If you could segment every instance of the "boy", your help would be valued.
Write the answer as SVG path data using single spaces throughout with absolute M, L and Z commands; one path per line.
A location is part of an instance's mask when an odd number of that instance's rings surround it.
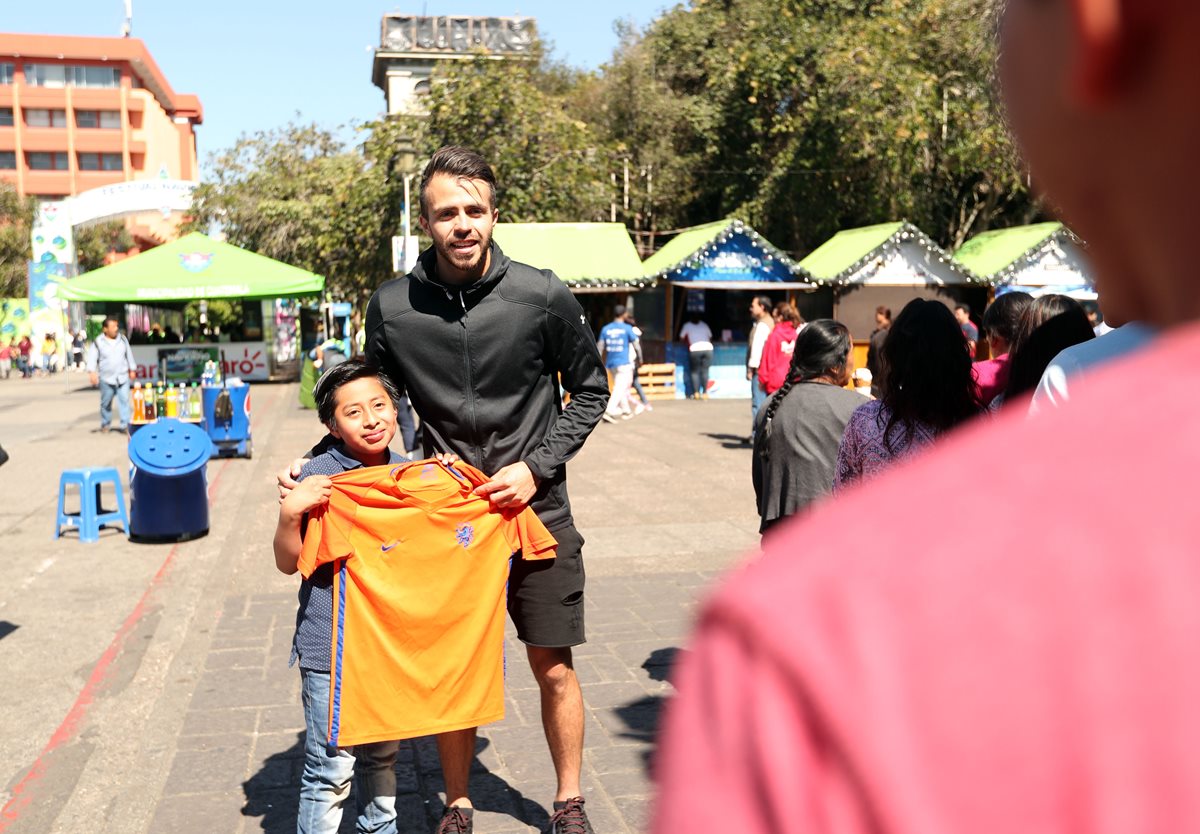
M 327 736 L 332 628 L 332 565 L 325 565 L 301 583 L 291 664 L 299 660 L 306 728 L 305 764 L 302 776 L 297 829 L 300 834 L 337 832 L 352 773 L 358 772 L 358 832 L 396 832 L 394 763 L 399 742 L 385 741 L 347 749 L 329 748 Z M 295 574 L 302 544 L 301 531 L 307 513 L 329 501 L 332 475 L 360 467 L 399 463 L 404 459 L 388 448 L 397 430 L 399 395 L 390 379 L 362 360 L 349 360 L 329 369 L 320 379 L 314 392 L 319 418 L 339 443 L 306 463 L 300 474 L 300 484 L 281 503 L 274 543 L 276 565 L 283 574 Z

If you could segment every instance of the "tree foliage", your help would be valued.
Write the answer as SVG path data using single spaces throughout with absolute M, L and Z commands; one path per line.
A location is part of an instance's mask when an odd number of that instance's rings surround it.
M 358 301 L 391 274 L 390 239 L 396 227 L 395 181 L 359 147 L 347 147 L 333 132 L 314 125 L 291 125 L 242 137 L 233 147 L 217 154 L 211 166 L 214 175 L 197 189 L 193 204 L 193 217 L 185 230 L 220 228 L 230 243 L 325 276 L 330 295 Z M 368 131 L 366 143 L 373 141 Z
M 686 161 L 673 172 L 674 194 L 659 190 L 660 215 L 685 225 L 736 213 L 783 247 L 803 254 L 839 229 L 906 217 L 947 245 L 956 245 L 972 232 L 1006 220 L 1025 220 L 1035 211 L 991 94 L 994 41 L 988 0 L 695 0 L 663 14 L 638 36 L 626 36 L 605 73 L 612 137 L 638 152 L 654 146 L 654 136 L 670 137 L 667 151 Z M 656 104 L 629 108 L 631 85 Z
M 500 203 L 505 220 L 515 222 L 593 221 L 607 219 L 611 201 L 611 159 L 596 129 L 573 104 L 573 97 L 581 95 L 589 76 L 552 64 L 539 54 L 529 61 L 496 61 L 480 55 L 467 62 L 453 63 L 436 73 L 428 103 L 429 113 L 412 132 L 425 157 L 442 145 L 457 144 L 474 148 L 491 162 L 498 178 Z
M 11 185 L 0 181 L 0 298 L 20 297 L 26 295 L 27 277 L 27 264 L 32 255 L 31 231 L 34 218 L 34 203 L 32 199 L 22 198 Z
M 125 252 L 132 248 L 134 241 L 123 220 L 115 220 L 73 230 L 78 268 L 81 274 L 103 267 L 110 252 Z

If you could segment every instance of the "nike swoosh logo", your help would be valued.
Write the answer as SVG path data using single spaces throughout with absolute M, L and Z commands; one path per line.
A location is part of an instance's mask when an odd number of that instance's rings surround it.
M 400 542 L 396 540 L 394 540 L 380 546 L 383 552 L 387 552 L 396 547 Z

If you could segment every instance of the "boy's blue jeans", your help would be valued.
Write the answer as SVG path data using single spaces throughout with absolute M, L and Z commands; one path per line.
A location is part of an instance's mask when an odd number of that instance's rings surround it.
M 297 834 L 336 834 L 342 817 L 342 806 L 349 793 L 351 780 L 355 778 L 358 813 L 356 828 L 357 834 L 396 834 L 396 813 L 395 808 L 396 780 L 394 765 L 399 744 L 395 741 L 381 742 L 349 748 L 329 750 L 327 739 L 330 674 L 301 668 L 302 698 L 306 722 L 305 761 L 301 782 Z

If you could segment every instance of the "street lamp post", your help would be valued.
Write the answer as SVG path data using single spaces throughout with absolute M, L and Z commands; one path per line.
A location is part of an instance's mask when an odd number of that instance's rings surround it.
M 411 182 L 416 175 L 415 168 L 416 153 L 412 147 L 406 145 L 399 150 L 398 157 L 399 168 L 403 171 L 404 185 L 404 193 L 402 210 L 404 227 L 402 239 L 393 241 L 394 265 L 396 271 L 401 274 L 407 274 L 414 266 L 418 255 L 417 238 L 412 234 L 411 217 Z

